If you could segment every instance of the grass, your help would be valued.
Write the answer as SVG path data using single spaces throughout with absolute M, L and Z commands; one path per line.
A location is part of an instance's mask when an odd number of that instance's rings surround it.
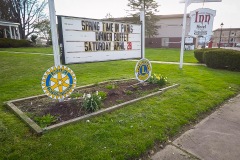
M 0 51 L 16 52 L 20 52 L 35 53 L 41 53 L 52 54 L 53 52 L 53 51 L 52 47 L 37 47 L 39 48 L 33 47 L 30 47 L 26 48 L 0 48 Z
M 163 49 L 165 48 L 152 49 L 148 48 L 146 54 L 146 58 L 152 61 L 157 61 L 174 62 L 179 62 L 180 60 L 180 49 Z M 194 54 L 193 51 L 184 51 L 184 62 L 187 63 L 197 63 L 198 61 L 194 58 Z
M 155 61 L 176 62 L 179 62 L 180 60 L 180 49 L 166 49 L 162 48 L 152 49 L 148 48 L 145 54 L 147 54 L 144 56 L 150 60 Z M 0 48 L 0 51 L 20 52 L 35 53 L 39 53 L 52 54 L 53 52 L 52 47 L 47 47 L 35 48 L 31 47 L 29 48 Z M 189 63 L 197 63 L 198 61 L 194 58 L 194 54 L 193 51 L 184 51 L 184 62 Z
M 176 135 L 184 125 L 192 123 L 201 115 L 215 108 L 229 98 L 240 92 L 240 73 L 221 70 L 216 70 L 201 66 L 184 66 L 182 70 L 179 70 L 178 65 L 152 64 L 153 68 L 153 73 L 158 73 L 168 77 L 168 81 L 172 83 L 179 83 L 180 87 L 168 91 L 162 95 L 153 97 L 127 106 L 114 112 L 97 117 L 89 119 L 89 122 L 83 121 L 55 130 L 49 132 L 40 137 L 33 135 L 25 124 L 2 104 L 5 101 L 34 95 L 43 94 L 40 84 L 43 73 L 53 65 L 53 57 L 41 55 L 23 54 L 13 54 L 0 52 L 1 59 L 0 100 L 0 159 L 60 159 L 128 159 L 137 158 L 153 146 L 155 141 L 162 142 L 166 141 L 170 137 Z M 134 78 L 134 70 L 136 62 L 126 61 L 113 61 L 109 62 L 91 63 L 68 65 L 75 73 L 77 77 L 77 85 L 82 85 L 92 83 L 97 83 L 102 81 L 111 79 L 130 78 Z M 162 55 L 171 55 L 173 60 L 178 50 L 148 49 L 146 55 L 154 57 L 153 51 L 167 52 Z

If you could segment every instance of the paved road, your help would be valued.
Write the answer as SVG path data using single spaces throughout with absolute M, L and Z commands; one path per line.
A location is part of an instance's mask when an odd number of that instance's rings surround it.
M 240 94 L 234 98 L 230 99 L 226 104 L 222 105 L 219 109 L 209 116 L 203 120 L 192 129 L 186 132 L 174 141 L 168 145 L 162 150 L 153 155 L 150 159 L 157 160 L 191 160 L 195 159 L 208 160 L 240 160 Z

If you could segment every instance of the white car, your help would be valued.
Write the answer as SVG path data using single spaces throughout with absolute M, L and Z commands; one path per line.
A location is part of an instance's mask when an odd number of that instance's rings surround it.
M 237 42 L 236 47 L 240 47 L 240 43 L 238 43 Z

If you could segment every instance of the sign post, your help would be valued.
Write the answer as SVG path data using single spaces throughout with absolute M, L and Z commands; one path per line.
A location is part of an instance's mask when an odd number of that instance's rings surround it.
M 142 4 L 142 7 L 140 13 L 140 20 L 142 25 L 141 26 L 141 58 L 145 58 L 145 11 L 144 4 Z
M 60 56 L 59 52 L 58 39 L 56 25 L 56 16 L 55 11 L 54 0 L 48 0 L 49 10 L 50 18 L 50 22 L 52 37 L 53 46 L 54 58 L 54 62 L 55 66 L 59 66 L 60 64 Z
M 180 68 L 181 70 L 183 66 L 183 62 L 184 46 L 185 31 L 186 29 L 186 21 L 187 7 L 192 3 L 197 3 L 212 2 L 220 2 L 223 0 L 180 0 L 180 3 L 185 3 L 184 13 L 183 22 L 182 32 L 181 45 L 180 60 Z
M 184 47 L 184 43 L 186 28 L 186 18 L 187 8 L 190 3 L 191 0 L 186 0 L 185 5 L 184 14 L 183 21 L 182 34 L 181 41 L 181 45 L 180 60 L 180 69 L 182 69 L 183 65 L 183 61 Z

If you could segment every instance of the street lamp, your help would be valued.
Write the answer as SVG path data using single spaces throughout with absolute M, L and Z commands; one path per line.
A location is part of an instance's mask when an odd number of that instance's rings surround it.
M 222 30 L 222 28 L 224 24 L 222 23 L 219 25 L 221 26 L 220 35 L 219 43 L 218 48 L 220 48 L 221 42 Z

